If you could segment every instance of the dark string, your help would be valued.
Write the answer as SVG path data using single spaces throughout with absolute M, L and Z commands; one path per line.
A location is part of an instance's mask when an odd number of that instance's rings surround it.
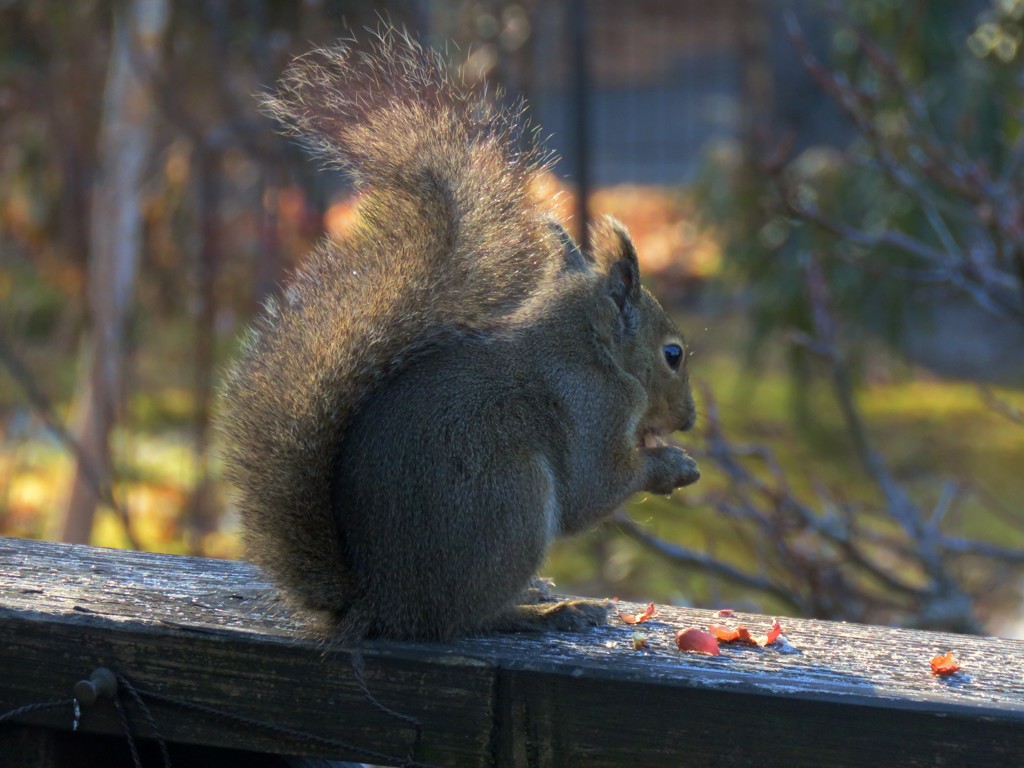
M 32 712 L 58 708 L 64 706 L 73 706 L 75 700 L 71 698 L 53 701 L 31 704 L 16 708 L 0 714 L 0 722 L 15 718 Z
M 143 768 L 136 744 L 131 731 L 131 727 L 125 711 L 119 697 L 115 695 L 113 698 L 113 705 L 117 713 L 122 729 L 125 738 L 128 745 L 135 768 Z
M 143 718 L 154 734 L 160 750 L 165 768 L 171 768 L 171 762 L 169 752 L 165 741 L 160 732 L 149 708 L 141 697 L 136 689 L 127 678 L 120 674 L 116 674 L 120 691 L 121 688 L 127 691 L 129 695 L 142 714 Z
M 238 724 L 291 738 L 337 749 L 358 753 L 378 762 L 394 764 L 398 763 L 404 768 L 438 768 L 432 765 L 399 758 L 395 756 L 358 746 L 351 743 L 306 732 L 301 730 L 222 710 L 205 705 L 180 699 L 164 694 L 146 690 L 135 689 L 138 696 L 202 714 L 220 718 Z
M 370 691 L 366 683 L 364 675 L 365 664 L 363 654 L 357 650 L 350 657 L 352 667 L 356 681 L 361 691 L 370 703 L 381 712 L 412 726 L 415 730 L 415 739 L 406 758 L 406 765 L 414 765 L 414 756 L 420 751 L 422 732 L 420 722 L 412 717 L 396 711 L 388 707 L 378 700 Z

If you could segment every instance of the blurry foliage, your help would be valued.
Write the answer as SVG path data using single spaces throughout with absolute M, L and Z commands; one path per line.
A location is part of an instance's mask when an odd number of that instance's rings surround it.
M 781 347 L 789 362 L 791 414 L 780 435 L 749 439 L 749 423 L 736 429 L 710 411 L 702 452 L 727 479 L 724 487 L 704 487 L 716 519 L 697 518 L 699 531 L 732 525 L 732 538 L 748 547 L 751 566 L 727 578 L 749 585 L 764 575 L 758 590 L 815 615 L 971 630 L 1018 600 L 1022 521 L 1018 511 L 993 496 L 1019 500 L 1021 489 L 1007 479 L 1020 459 L 1020 422 L 997 416 L 999 398 L 975 397 L 970 405 L 963 385 L 903 381 L 911 371 L 877 349 L 880 338 L 902 353 L 942 311 L 963 307 L 1000 319 L 987 338 L 960 339 L 954 327 L 936 341 L 954 351 L 968 344 L 1000 347 L 1024 331 L 1024 143 L 1017 2 L 995 2 L 975 19 L 980 4 L 876 1 L 828 5 L 831 55 L 825 63 L 793 13 L 783 13 L 791 42 L 818 95 L 802 109 L 833 112 L 832 133 L 809 141 L 790 126 L 761 125 L 742 142 L 712 148 L 699 189 L 723 243 L 728 286 L 743 291 L 741 305 L 748 313 L 750 362 L 761 364 L 757 375 L 736 376 L 743 409 L 774 381 L 771 364 Z M 695 563 L 700 549 L 691 547 L 674 558 L 678 564 Z M 960 366 L 961 375 L 985 378 L 991 372 Z M 639 541 L 651 534 L 626 521 Z M 676 537 L 648 542 L 656 552 Z
M 1019 231 L 1013 210 L 1001 226 L 992 226 L 993 211 L 984 204 L 984 183 L 1001 194 L 1020 189 L 1020 160 L 1014 153 L 1022 138 L 1023 91 L 1018 46 L 1024 2 L 997 0 L 976 20 L 968 3 L 873 0 L 831 6 L 831 62 L 823 64 L 809 51 L 798 27 L 789 30 L 822 99 L 810 108 L 836 111 L 837 136 L 809 146 L 798 130 L 785 126 L 751 137 L 750 151 L 724 145 L 711 152 L 699 187 L 709 215 L 725 236 L 726 271 L 749 289 L 751 358 L 756 360 L 779 331 L 811 331 L 813 310 L 802 278 L 810 255 L 823 254 L 822 267 L 855 357 L 865 331 L 898 346 L 906 329 L 907 313 L 956 293 L 972 276 L 925 274 L 950 262 L 990 261 L 1005 274 L 1021 268 L 1013 262 Z M 799 381 L 807 381 L 807 351 L 793 346 L 790 360 Z M 1021 322 L 1021 290 L 1008 301 Z
M 136 308 L 128 329 L 129 351 L 124 401 L 117 405 L 121 427 L 112 439 L 116 497 L 127 507 L 147 548 L 179 550 L 183 547 L 182 516 L 205 456 L 195 449 L 209 392 L 198 385 L 211 359 L 217 368 L 234 348 L 236 329 L 321 233 L 322 188 L 310 181 L 316 171 L 297 147 L 278 136 L 274 125 L 260 114 L 254 94 L 272 85 L 286 62 L 312 45 L 334 42 L 350 28 L 378 24 L 377 5 L 371 1 L 300 4 L 270 0 L 236 4 L 212 1 L 174 6 L 164 65 L 157 72 L 138 66 L 159 105 L 159 125 L 143 191 L 144 259 L 135 289 Z M 83 295 L 89 260 L 89 210 L 98 168 L 98 129 L 107 73 L 114 2 L 27 0 L 0 5 L 0 346 L 6 359 L 0 367 L 0 532 L 46 536 L 65 500 L 69 466 L 61 457 L 69 446 L 49 428 L 68 422 L 68 401 L 79 372 L 76 358 L 90 323 Z M 95 532 L 97 542 L 124 544 L 116 517 L 107 510 Z M 164 452 L 159 472 L 145 467 L 143 457 L 155 441 L 175 446 Z M 204 327 L 202 303 L 210 296 L 215 307 L 213 328 Z M 206 553 L 238 553 L 238 547 L 218 541 Z M 214 231 L 215 248 L 203 251 L 203 237 Z M 31 373 L 29 389 L 11 364 Z M 213 194 L 202 197 L 202 184 L 213 178 Z M 172 521 L 165 526 L 151 526 L 151 518 Z M 225 494 L 216 493 L 217 505 L 227 507 Z M 198 353 L 212 342 L 212 356 Z
M 1024 2 L 1020 0 L 997 0 L 990 9 L 980 15 L 977 26 L 968 39 L 967 44 L 973 54 L 981 59 L 992 55 L 1005 63 L 1010 63 L 1017 59 L 1024 36 L 1022 25 L 1024 18 Z

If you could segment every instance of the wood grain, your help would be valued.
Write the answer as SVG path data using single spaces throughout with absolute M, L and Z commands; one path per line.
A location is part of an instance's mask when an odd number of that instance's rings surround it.
M 361 646 L 367 688 L 378 702 L 412 720 L 400 719 L 373 705 L 356 681 L 350 649 L 327 649 L 305 637 L 249 564 L 0 538 L 0 713 L 25 704 L 71 697 L 74 684 L 100 665 L 117 670 L 139 688 L 348 743 L 352 749 L 331 748 L 152 701 L 152 713 L 164 737 L 172 741 L 268 752 L 369 760 L 362 750 L 439 765 L 463 766 L 894 765 L 973 765 L 995 760 L 1013 766 L 1024 753 L 1024 642 L 786 618 L 781 618 L 788 640 L 800 652 L 786 655 L 774 649 L 724 646 L 720 658 L 680 653 L 672 642 L 676 629 L 712 623 L 743 623 L 756 633 L 767 630 L 771 617 L 743 614 L 720 620 L 712 611 L 660 606 L 658 617 L 639 627 L 626 627 L 615 617 L 608 626 L 580 634 L 511 635 L 463 640 L 449 644 L 374 642 Z M 79 729 L 86 733 L 120 733 L 110 704 L 102 701 L 83 712 Z M 956 652 L 963 670 L 947 680 L 930 674 L 929 658 L 948 649 Z M 70 730 L 70 711 L 53 710 L 19 717 L 18 723 Z M 631 637 L 639 629 L 649 638 L 650 651 L 634 652 Z M 138 711 L 125 700 L 135 729 L 151 736 Z

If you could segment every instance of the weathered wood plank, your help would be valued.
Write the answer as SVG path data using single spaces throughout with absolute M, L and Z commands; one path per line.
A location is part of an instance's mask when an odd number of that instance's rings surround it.
M 1016 761 L 1024 751 L 1024 642 L 793 619 L 782 620 L 799 654 L 785 655 L 772 649 L 726 648 L 718 658 L 679 653 L 672 640 L 675 629 L 718 621 L 710 611 L 662 607 L 658 618 L 642 627 L 651 644 L 650 652 L 632 651 L 632 629 L 617 622 L 589 633 L 481 638 L 445 644 L 377 642 L 363 646 L 366 685 L 380 703 L 419 722 L 419 729 L 374 707 L 357 684 L 347 649 L 325 650 L 298 635 L 296 626 L 270 597 L 257 572 L 248 564 L 0 539 L 0 712 L 26 703 L 70 697 L 73 683 L 101 664 L 118 670 L 143 689 L 321 735 L 377 752 L 441 765 L 670 766 L 706 760 L 715 765 L 921 765 Z M 163 736 L 174 741 L 284 753 L 360 759 L 360 752 L 295 741 L 261 729 L 245 728 L 174 707 L 150 703 Z M 953 649 L 964 669 L 948 681 L 930 675 L 928 661 L 934 654 Z M 119 733 L 112 711 L 101 706 L 82 714 L 81 727 L 85 732 Z M 19 721 L 70 729 L 67 711 L 27 715 Z M 742 614 L 736 620 L 766 630 L 768 618 Z M 129 706 L 140 734 L 149 731 Z

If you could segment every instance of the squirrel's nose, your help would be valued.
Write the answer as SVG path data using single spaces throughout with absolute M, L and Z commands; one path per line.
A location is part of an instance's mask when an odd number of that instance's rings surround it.
M 689 407 L 683 422 L 679 429 L 681 431 L 689 431 L 696 425 L 696 413 L 691 403 Z

